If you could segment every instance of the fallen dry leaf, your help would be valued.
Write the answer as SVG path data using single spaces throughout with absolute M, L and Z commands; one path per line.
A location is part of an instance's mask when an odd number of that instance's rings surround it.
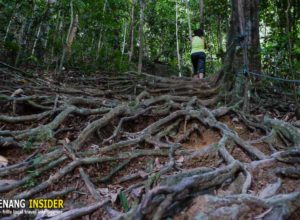
M 0 155 L 0 167 L 6 167 L 8 164 L 8 159 L 3 156 Z
M 65 138 L 66 145 L 67 144 L 71 143 L 70 142 L 69 138 Z
M 99 193 L 102 195 L 107 195 L 109 193 L 109 189 L 107 188 L 98 188 Z
M 155 157 L 155 167 L 158 169 L 160 169 L 162 166 L 160 163 L 158 156 L 156 159 Z
M 182 156 L 180 156 L 178 160 L 175 162 L 179 163 L 183 163 L 184 161 L 184 157 Z
M 110 193 L 111 202 L 114 203 L 115 203 L 117 199 L 119 194 L 121 191 L 121 189 L 118 189 L 116 193 Z
M 145 172 L 141 170 L 142 171 L 138 171 L 138 175 L 139 174 L 141 178 L 145 179 L 148 175 L 149 174 Z
M 143 193 L 145 187 L 143 186 L 136 188 L 131 191 L 131 195 L 137 198 L 140 198 L 142 193 Z

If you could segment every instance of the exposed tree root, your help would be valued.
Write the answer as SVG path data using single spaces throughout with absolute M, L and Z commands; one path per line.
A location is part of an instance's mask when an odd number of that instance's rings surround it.
M 65 202 L 63 213 L 51 219 L 73 219 L 88 215 L 93 219 L 105 218 L 130 219 L 163 219 L 170 217 L 177 219 L 193 218 L 216 219 L 255 219 L 287 219 L 299 211 L 300 191 L 300 133 L 291 123 L 269 117 L 260 118 L 261 112 L 257 111 L 251 115 L 247 115 L 235 109 L 239 104 L 233 106 L 210 109 L 219 99 L 220 86 L 215 84 L 216 79 L 207 79 L 195 82 L 188 79 L 166 78 L 131 72 L 116 76 L 99 76 L 82 78 L 74 77 L 67 77 L 58 82 L 48 83 L 47 79 L 40 78 L 36 83 L 27 79 L 24 73 L 7 66 L 4 71 L 6 75 L 0 85 L 0 143 L 1 155 L 8 159 L 8 164 L 0 168 L 0 188 L 1 198 L 13 199 L 48 198 L 63 198 Z M 22 88 L 22 93 L 14 92 Z M 253 102 L 253 110 L 258 103 Z

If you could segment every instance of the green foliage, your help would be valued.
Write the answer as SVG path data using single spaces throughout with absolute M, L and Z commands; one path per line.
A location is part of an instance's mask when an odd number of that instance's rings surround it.
M 36 140 L 39 141 L 47 141 L 53 138 L 53 133 L 52 129 L 45 127 L 39 131 L 36 135 Z
M 25 189 L 31 188 L 35 186 L 37 183 L 37 181 L 31 178 L 28 180 L 27 180 L 23 186 Z
M 87 72 L 94 71 L 98 69 L 120 72 L 136 68 L 136 64 L 128 62 L 128 53 L 130 49 L 130 18 L 133 0 L 78 0 L 73 2 L 74 14 L 79 16 L 79 24 L 75 40 L 72 45 L 71 53 L 67 55 L 65 66 L 79 68 Z M 0 14 L 0 45 L 7 55 L 7 59 L 16 59 L 17 53 L 21 50 L 21 62 L 39 65 L 44 64 L 54 68 L 59 64 L 71 20 L 70 11 L 70 0 L 57 1 L 53 4 L 47 4 L 47 1 L 32 1 L 0 0 L 0 6 L 2 10 Z M 291 39 L 292 48 L 293 70 L 300 69 L 300 46 L 296 42 L 300 42 L 299 5 L 292 1 L 289 13 L 290 27 L 287 27 L 286 15 L 287 1 L 275 1 L 268 0 L 259 2 L 260 6 L 261 55 L 264 72 L 281 77 L 291 78 L 289 70 L 288 53 L 288 39 Z M 178 70 L 178 63 L 176 54 L 175 17 L 175 1 L 163 0 L 146 1 L 144 21 L 145 60 L 154 61 L 169 65 L 174 71 L 174 75 Z M 231 11 L 231 1 L 223 0 L 218 1 L 208 0 L 204 2 L 204 25 L 206 42 L 209 46 L 207 50 L 207 73 L 214 73 L 222 66 L 221 55 L 226 49 L 227 34 L 229 27 Z M 199 27 L 199 0 L 188 0 L 189 12 L 187 10 L 186 0 L 178 1 L 178 12 L 179 44 L 183 67 L 183 74 L 188 77 L 191 73 L 190 48 L 188 21 L 188 14 L 190 18 L 192 31 Z M 137 62 L 139 45 L 138 40 L 139 18 L 139 1 L 135 1 L 134 50 L 133 62 Z M 34 54 L 32 54 L 34 42 L 37 38 L 37 43 Z M 22 24 L 25 28 L 22 34 Z M 125 45 L 122 44 L 125 36 Z M 122 54 L 123 45 L 125 54 Z M 299 73 L 295 78 L 299 78 Z
M 5 41 L 4 47 L 6 50 L 11 51 L 17 52 L 15 51 L 17 51 L 19 47 L 17 43 L 14 41 L 7 41 L 6 43 Z
M 38 63 L 38 58 L 36 56 L 32 55 L 30 56 L 26 59 L 26 60 L 30 62 L 35 63 L 35 64 Z
M 299 44 L 295 43 L 300 41 L 300 27 L 299 22 L 295 22 L 300 18 L 299 10 L 300 12 L 300 6 L 296 4 L 291 3 L 290 11 L 286 12 L 287 6 L 288 8 L 287 1 L 275 1 L 277 2 L 269 0 L 261 2 L 261 25 L 260 29 L 261 33 L 261 45 L 262 49 L 261 51 L 263 68 L 265 72 L 271 75 L 284 78 L 292 78 L 294 77 L 289 75 L 291 67 L 290 68 L 288 57 L 289 57 L 288 42 L 291 41 L 292 57 L 292 67 L 296 78 L 300 78 L 300 73 L 295 71 L 295 70 L 299 69 L 299 62 L 300 50 Z M 286 13 L 288 13 L 290 27 L 287 26 L 287 20 Z
M 27 150 L 31 150 L 29 149 L 33 148 L 35 142 L 35 138 L 33 136 L 29 136 L 29 137 L 26 143 L 24 144 L 23 149 Z
M 126 196 L 124 192 L 122 190 L 119 195 L 120 202 L 122 206 L 122 207 L 126 213 L 127 212 L 129 211 L 129 204 Z
M 25 189 L 30 188 L 31 188 L 37 185 L 37 183 L 38 183 L 36 179 L 33 178 L 36 177 L 39 175 L 39 172 L 35 170 L 30 170 L 28 171 L 27 171 L 29 175 L 32 175 L 32 177 L 27 180 L 23 186 Z
M 29 150 L 34 147 L 34 144 L 38 142 L 45 142 L 51 140 L 53 137 L 53 132 L 50 128 L 46 127 L 44 127 L 37 131 L 35 131 L 31 134 L 29 134 L 29 137 L 23 148 Z
M 159 180 L 161 176 L 159 173 L 155 173 L 151 175 L 148 179 L 145 185 L 146 189 L 149 190 L 158 183 Z
M 40 164 L 41 160 L 42 162 L 42 157 L 40 156 L 35 158 L 34 157 L 33 164 L 34 166 Z

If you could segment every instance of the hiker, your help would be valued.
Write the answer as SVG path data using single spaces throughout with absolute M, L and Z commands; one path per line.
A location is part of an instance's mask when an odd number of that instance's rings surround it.
M 204 78 L 205 74 L 205 61 L 206 57 L 204 45 L 204 32 L 202 29 L 198 29 L 194 31 L 194 35 L 192 39 L 192 45 L 191 58 L 193 66 L 194 74 L 194 79 L 200 79 Z

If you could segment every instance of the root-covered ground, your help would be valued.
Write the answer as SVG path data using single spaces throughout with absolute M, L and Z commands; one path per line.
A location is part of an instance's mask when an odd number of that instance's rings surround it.
M 170 217 L 174 219 L 300 219 L 300 135 L 292 114 L 288 109 L 291 103 L 275 96 L 269 97 L 264 94 L 251 100 L 251 110 L 249 114 L 245 114 L 238 110 L 238 105 L 218 107 L 220 89 L 213 78 L 208 78 L 202 81 L 193 81 L 189 79 L 165 78 L 143 74 L 139 75 L 132 72 L 115 75 L 101 73 L 88 76 L 71 72 L 57 80 L 53 80 L 44 73 L 35 74 L 31 77 L 11 68 L 1 68 L 0 97 L 0 197 L 5 199 L 60 198 L 64 199 L 64 210 L 60 215 L 54 216 L 50 219 L 70 219 L 88 216 L 92 219 L 166 219 Z M 12 215 L 6 219 L 15 219 Z

